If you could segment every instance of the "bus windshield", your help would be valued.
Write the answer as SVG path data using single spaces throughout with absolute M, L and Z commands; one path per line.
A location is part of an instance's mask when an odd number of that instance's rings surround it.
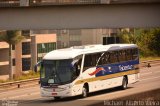
M 42 84 L 45 83 L 44 85 L 55 84 L 63 84 L 69 82 L 71 82 L 74 76 L 72 75 L 74 75 L 73 72 L 74 74 L 73 69 L 74 69 L 71 63 L 74 60 L 70 59 L 67 59 L 63 60 L 43 60 L 43 62 L 42 62 L 40 71 L 41 75 L 40 74 L 41 78 L 41 82 Z

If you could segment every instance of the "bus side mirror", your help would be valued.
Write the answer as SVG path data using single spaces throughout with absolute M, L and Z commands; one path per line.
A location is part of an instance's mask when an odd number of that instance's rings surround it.
M 80 67 L 77 63 L 74 65 L 76 76 L 79 76 L 80 72 Z
M 34 72 L 37 72 L 37 67 L 38 66 L 34 65 Z
M 38 67 L 41 66 L 42 61 L 38 62 L 37 63 L 34 67 L 34 72 L 37 72 L 38 71 Z

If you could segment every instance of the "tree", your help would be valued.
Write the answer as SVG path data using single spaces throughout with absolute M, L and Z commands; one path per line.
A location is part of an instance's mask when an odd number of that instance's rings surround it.
M 124 29 L 119 32 L 119 36 L 122 40 L 123 43 L 132 43 L 137 44 L 140 50 L 140 53 L 141 55 L 146 57 L 147 56 L 160 56 L 160 39 L 159 41 L 160 37 L 160 28 L 151 28 L 143 29 L 137 28 L 139 29 L 136 29 L 128 31 Z
M 149 49 L 155 53 L 153 54 L 157 54 L 155 55 L 160 56 L 160 28 L 154 28 L 156 29 L 151 29 L 150 31 L 150 35 L 152 35 L 151 40 L 148 46 Z
M 138 43 L 140 39 L 139 30 L 138 29 L 134 29 L 130 30 L 129 31 L 125 29 L 121 29 L 119 32 L 118 36 L 120 37 L 123 43 L 127 43 L 132 44 L 130 43 L 137 44 Z M 138 32 L 138 33 L 137 34 L 137 32 Z
M 9 44 L 9 79 L 12 80 L 13 78 L 12 62 L 12 57 L 10 56 L 12 56 L 11 52 L 12 48 L 12 46 L 20 42 L 24 39 L 24 36 L 21 36 L 21 31 L 17 30 L 12 31 L 10 30 L 11 31 L 6 31 L 6 33 L 1 34 L 0 37 L 0 41 L 3 41 Z

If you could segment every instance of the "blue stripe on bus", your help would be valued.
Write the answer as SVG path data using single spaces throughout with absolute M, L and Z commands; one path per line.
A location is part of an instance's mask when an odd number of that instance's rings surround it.
M 138 64 L 139 64 L 139 60 L 133 60 L 125 62 L 124 62 L 112 64 L 109 64 L 101 66 L 97 66 L 96 69 L 104 69 L 100 71 L 99 71 L 96 73 L 95 74 L 96 77 L 101 76 L 112 74 L 116 73 L 123 72 L 131 70 L 134 70 L 136 68 L 134 66 Z

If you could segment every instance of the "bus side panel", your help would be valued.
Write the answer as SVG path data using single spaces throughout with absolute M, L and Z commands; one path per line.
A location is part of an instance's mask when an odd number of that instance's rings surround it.
M 121 77 L 117 77 L 109 79 L 108 79 L 101 81 L 101 84 L 105 84 L 104 88 L 102 89 L 106 89 L 116 87 L 121 85 L 122 83 L 123 76 L 119 76 Z M 108 83 L 107 84 L 107 82 L 108 82 Z
M 101 81 L 92 81 L 94 82 L 89 82 L 89 92 L 92 92 L 97 91 L 101 89 L 102 89 Z
M 139 73 L 135 74 L 128 75 L 128 84 L 134 83 L 138 81 L 139 81 Z
M 92 82 L 89 83 L 90 91 L 90 92 L 99 91 L 97 90 L 102 90 L 115 87 L 123 85 L 122 84 L 123 76 L 119 77 L 113 78 L 108 79 L 100 80 Z
M 83 94 L 82 93 L 83 84 L 74 84 L 72 87 L 72 95 L 74 96 Z

